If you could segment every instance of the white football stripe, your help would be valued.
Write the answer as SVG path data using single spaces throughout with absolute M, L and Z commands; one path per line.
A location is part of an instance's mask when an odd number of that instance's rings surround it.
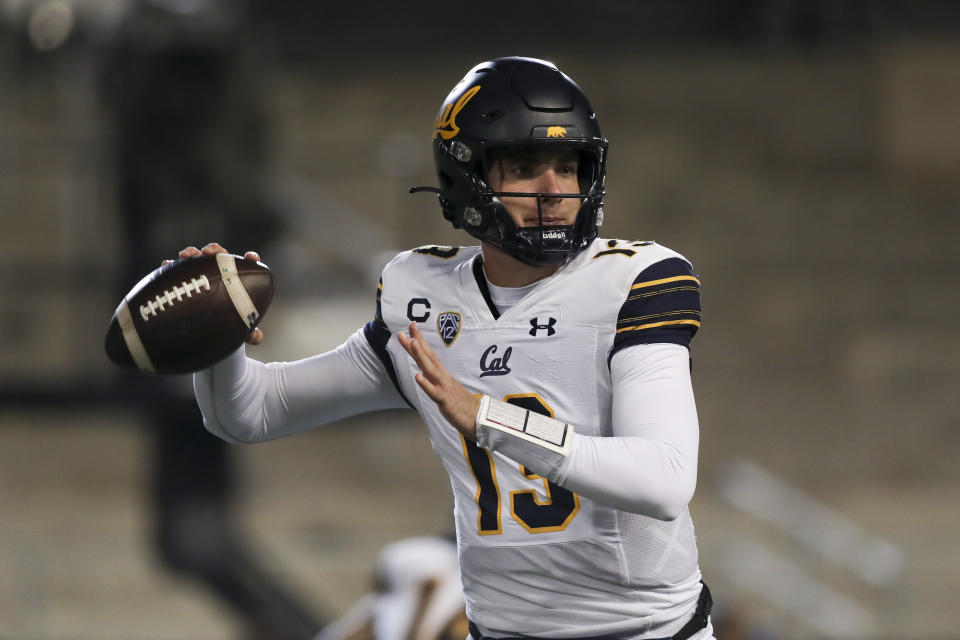
M 134 324 L 126 299 L 124 299 L 117 308 L 116 313 L 117 319 L 129 352 L 139 370 L 149 373 L 155 373 L 155 369 L 140 339 Z
M 217 253 L 216 257 L 222 280 L 226 287 L 229 296 L 236 310 L 248 328 L 253 328 L 259 318 L 259 313 L 248 294 L 239 277 L 234 256 L 227 253 Z

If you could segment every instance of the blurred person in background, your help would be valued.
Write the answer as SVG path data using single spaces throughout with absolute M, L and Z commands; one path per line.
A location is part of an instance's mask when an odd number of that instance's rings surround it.
M 458 568 L 456 541 L 445 537 L 420 537 L 396 541 L 384 547 L 377 558 L 372 591 L 361 598 L 338 620 L 324 628 L 314 640 L 405 640 L 412 637 L 421 640 L 462 640 L 468 635 L 468 624 Z
M 265 121 L 244 51 L 238 4 L 158 0 L 137 3 L 104 52 L 100 84 L 114 124 L 114 154 L 127 259 L 118 285 L 123 291 L 155 267 L 155 257 L 166 247 L 196 236 L 228 238 L 236 244 L 269 244 L 280 233 L 280 219 L 266 195 L 263 176 L 266 170 Z M 190 390 L 167 377 L 151 380 L 152 399 L 145 414 L 153 436 L 151 486 L 155 519 L 156 548 L 165 566 L 200 581 L 247 622 L 247 638 L 310 638 L 320 624 L 310 610 L 265 571 L 232 518 L 235 502 L 235 475 L 228 445 L 198 429 L 201 418 Z
M 607 146 L 590 103 L 577 85 L 549 62 L 527 58 L 502 58 L 477 65 L 454 87 L 437 115 L 432 143 L 440 187 L 417 189 L 436 192 L 445 218 L 480 241 L 475 247 L 426 246 L 399 254 L 382 272 L 374 319 L 335 350 L 296 362 L 264 364 L 248 357 L 244 348 L 193 378 L 206 429 L 230 442 L 251 443 L 282 437 L 363 412 L 410 406 L 424 418 L 434 450 L 452 479 L 460 571 L 473 640 L 513 638 L 712 639 L 710 593 L 701 578 L 689 504 L 696 485 L 699 428 L 691 381 L 690 341 L 701 325 L 699 280 L 685 257 L 656 243 L 600 239 Z M 180 258 L 226 251 L 220 244 L 181 250 Z M 261 343 L 264 334 L 256 329 L 249 342 Z

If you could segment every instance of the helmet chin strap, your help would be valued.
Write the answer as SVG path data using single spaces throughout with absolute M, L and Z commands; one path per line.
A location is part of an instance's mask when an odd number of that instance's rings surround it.
M 542 200 L 547 194 L 536 193 L 538 194 L 529 194 L 536 197 L 535 198 L 537 209 L 538 223 L 536 227 L 538 234 L 537 248 L 542 251 L 544 247 L 543 236 L 543 230 L 544 226 L 543 219 Z M 523 226 L 521 219 L 521 224 L 517 224 L 507 207 L 498 196 L 494 196 L 493 199 L 494 204 L 503 207 L 507 212 L 509 220 L 513 227 L 513 231 L 521 231 L 528 228 Z M 502 240 L 506 239 L 505 229 L 501 223 L 500 228 L 500 233 Z M 525 196 L 529 195 L 523 194 Z

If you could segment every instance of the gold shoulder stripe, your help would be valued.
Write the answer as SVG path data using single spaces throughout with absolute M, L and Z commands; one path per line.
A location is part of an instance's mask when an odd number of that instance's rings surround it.
M 673 316 L 685 314 L 689 314 L 697 316 L 701 316 L 703 312 L 693 309 L 682 309 L 641 316 L 619 319 L 617 324 L 622 324 L 641 321 L 660 317 Z
M 681 286 L 677 287 L 674 287 L 643 293 L 632 295 L 627 298 L 627 302 L 660 295 L 673 292 L 684 291 L 688 291 L 699 292 L 699 288 L 696 286 Z
M 671 282 L 684 281 L 692 281 L 700 285 L 700 281 L 696 278 L 692 276 L 685 276 L 677 276 L 655 280 L 634 284 L 631 288 L 631 290 L 648 287 Z
M 659 327 L 664 326 L 685 324 L 695 326 L 699 328 L 702 324 L 698 321 L 694 320 L 675 320 L 671 321 L 666 321 L 646 324 L 637 326 L 625 327 L 617 330 L 616 333 L 619 333 L 627 331 L 634 331 Z

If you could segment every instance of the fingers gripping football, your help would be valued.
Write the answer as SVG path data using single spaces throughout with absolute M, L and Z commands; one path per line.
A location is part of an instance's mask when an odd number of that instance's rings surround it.
M 228 251 L 218 243 L 209 243 L 200 250 L 193 246 L 189 246 L 179 252 L 179 258 L 186 258 L 201 255 L 214 255 L 218 253 L 228 253 Z M 258 253 L 253 251 L 249 251 L 245 253 L 244 258 L 250 260 L 259 261 L 260 257 Z
M 157 374 L 185 374 L 205 369 L 227 357 L 248 340 L 268 309 L 274 293 L 273 275 L 266 265 L 210 247 L 208 254 L 185 251 L 187 257 L 160 267 L 142 278 L 121 300 L 108 325 L 103 347 L 109 359 L 122 368 Z
M 201 250 L 191 245 L 179 251 L 178 258 L 183 259 L 203 255 L 214 255 L 220 253 L 229 253 L 226 249 L 218 243 L 215 242 L 206 244 Z M 265 336 L 263 331 L 257 326 L 250 334 L 246 341 L 250 345 L 257 345 L 262 344 Z M 260 261 L 260 255 L 254 251 L 247 251 L 244 255 L 244 259 L 256 262 Z M 174 261 L 167 259 L 162 261 L 161 265 L 165 265 Z
M 425 339 L 416 323 L 412 322 L 409 327 L 409 335 L 401 332 L 397 335 L 401 345 L 414 359 L 421 371 L 416 376 L 417 383 L 436 404 L 444 417 L 466 437 L 476 441 L 476 417 L 480 404 L 479 398 L 469 392 L 448 372 Z

